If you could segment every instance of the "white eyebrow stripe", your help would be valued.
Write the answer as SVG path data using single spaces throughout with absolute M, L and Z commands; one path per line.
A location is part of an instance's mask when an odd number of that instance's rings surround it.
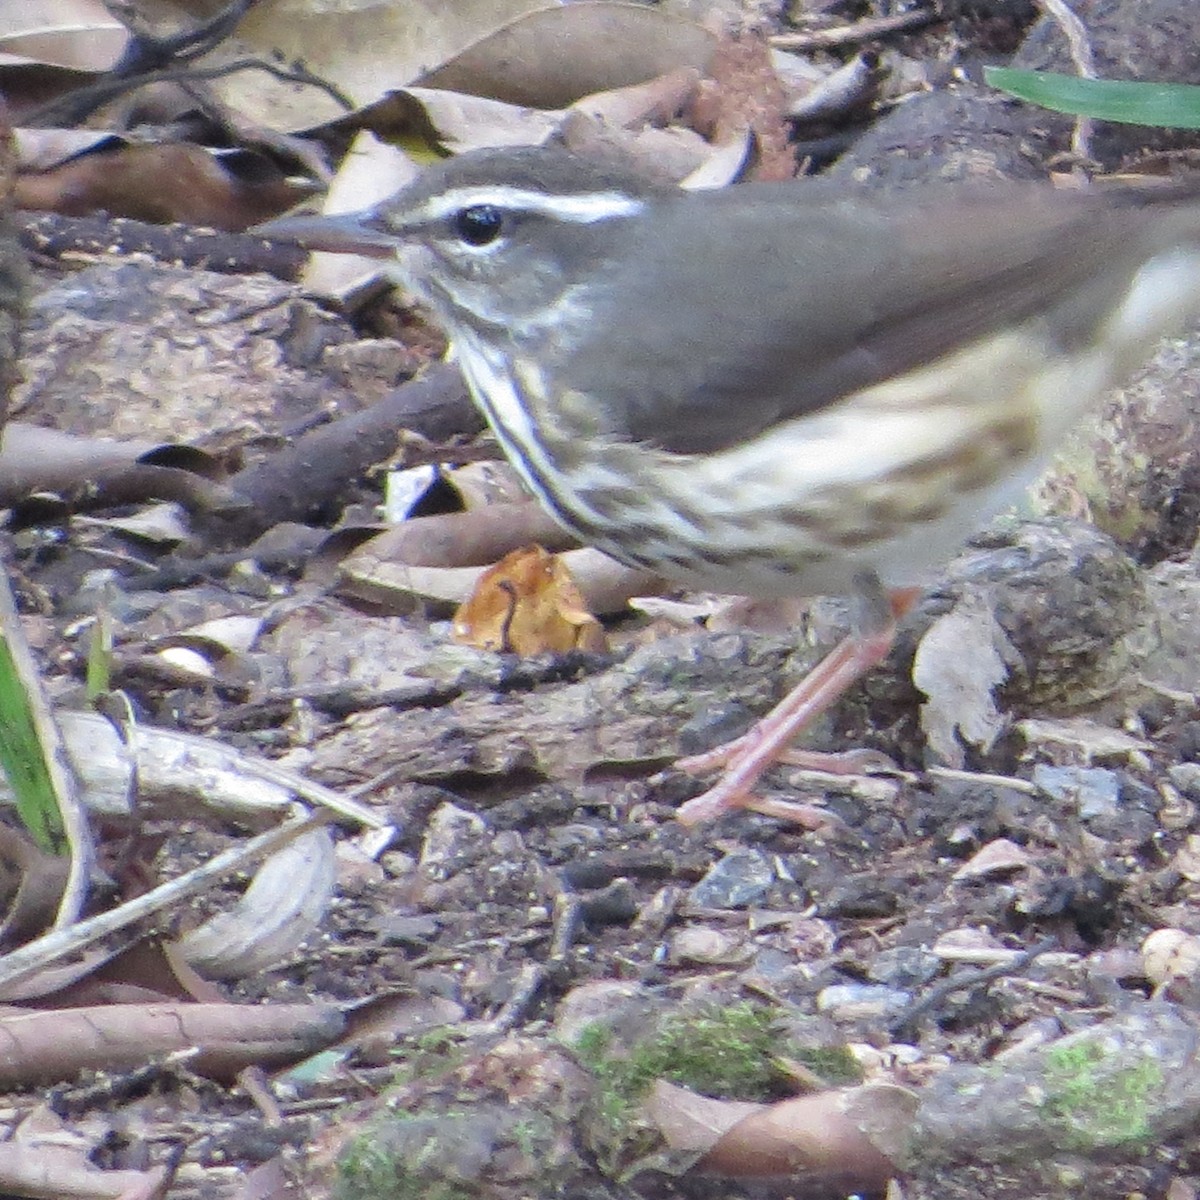
M 643 201 L 615 191 L 568 195 L 554 194 L 501 185 L 480 185 L 472 187 L 462 187 L 432 197 L 410 214 L 418 219 L 434 221 L 448 217 L 465 208 L 478 205 L 491 205 L 502 210 L 535 212 L 559 219 L 585 224 L 610 218 L 634 216 L 644 208 Z

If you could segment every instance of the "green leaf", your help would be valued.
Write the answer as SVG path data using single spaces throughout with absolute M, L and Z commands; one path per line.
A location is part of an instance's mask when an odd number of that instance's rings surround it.
M 14 792 L 18 814 L 27 831 L 41 848 L 52 853 L 61 852 L 65 839 L 57 802 L 32 710 L 8 641 L 0 635 L 0 765 Z
M 986 82 L 998 89 L 1051 110 L 1115 122 L 1167 128 L 1200 129 L 1200 86 L 1177 84 L 1085 79 L 1075 76 L 1007 68 L 987 67 L 984 73 Z
M 98 701 L 111 690 L 111 671 L 113 656 L 113 625 L 110 607 L 105 603 L 99 607 L 88 644 L 86 675 L 86 697 L 89 705 L 95 707 Z

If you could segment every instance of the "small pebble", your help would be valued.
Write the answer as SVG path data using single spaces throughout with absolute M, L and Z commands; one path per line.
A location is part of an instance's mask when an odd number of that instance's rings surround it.
M 768 856 L 756 851 L 738 851 L 725 856 L 712 867 L 701 881 L 692 888 L 689 894 L 690 903 L 700 907 L 721 909 L 741 908 L 763 901 L 777 878 L 774 866 Z

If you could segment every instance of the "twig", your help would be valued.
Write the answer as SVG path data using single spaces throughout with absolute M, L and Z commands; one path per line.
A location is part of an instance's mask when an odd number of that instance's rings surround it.
M 119 95 L 154 83 L 173 82 L 184 83 L 209 80 L 247 70 L 263 71 L 283 81 L 315 87 L 324 92 L 347 112 L 355 107 L 350 98 L 334 85 L 297 64 L 289 68 L 260 59 L 248 58 L 209 68 L 185 67 L 172 67 L 129 78 L 117 79 L 105 78 L 33 109 L 24 117 L 24 126 L 31 127 L 77 124 L 87 114 Z
M 916 28 L 944 19 L 941 13 L 933 9 L 918 9 L 820 30 L 778 34 L 769 38 L 770 44 L 777 49 L 792 50 L 826 49 L 867 42 L 892 34 Z
M 117 64 L 111 70 L 111 74 L 122 77 L 140 75 L 171 62 L 181 63 L 192 61 L 215 48 L 232 33 L 241 20 L 259 0 L 234 0 L 208 20 L 192 29 L 183 30 L 173 35 L 159 36 L 146 28 L 136 7 L 121 0 L 106 0 L 106 9 L 130 32 L 130 40 Z
M 484 1023 L 480 1028 L 495 1034 L 507 1033 L 523 1019 L 545 981 L 547 973 L 545 966 L 531 963 L 525 965 L 520 969 L 512 995 L 492 1020 Z
M 1024 969 L 1038 957 L 1058 947 L 1058 939 L 1047 937 L 1030 948 L 1007 961 L 980 970 L 962 972 L 931 988 L 922 998 L 896 1017 L 889 1025 L 889 1033 L 894 1037 L 915 1023 L 918 1017 L 938 1005 L 947 997 L 957 992 L 975 988 L 994 979 L 1005 977 Z
M 126 218 L 98 216 L 70 217 L 55 213 L 19 212 L 10 218 L 25 249 L 55 259 L 68 254 L 101 255 L 145 253 L 160 261 L 227 274 L 265 272 L 287 282 L 298 280 L 309 254 L 295 246 L 269 242 L 255 235 L 212 231 L 184 224 L 154 225 Z
M 1056 22 L 1066 37 L 1071 58 L 1078 74 L 1085 79 L 1097 79 L 1094 55 L 1089 35 L 1084 24 L 1064 0 L 1037 0 L 1048 17 Z M 1091 160 L 1091 139 L 1095 124 L 1090 117 L 1078 116 L 1073 127 L 1071 147 L 1072 157 L 1079 163 Z

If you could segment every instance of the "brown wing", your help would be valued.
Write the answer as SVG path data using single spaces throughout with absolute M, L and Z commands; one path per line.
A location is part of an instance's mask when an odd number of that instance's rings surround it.
M 573 383 L 581 392 L 611 397 L 601 417 L 611 433 L 686 454 L 723 448 L 783 420 L 816 412 L 845 395 L 916 368 L 1009 325 L 1040 317 L 1065 347 L 1087 338 L 1158 243 L 1155 216 L 1133 197 L 1066 193 L 1037 185 L 853 195 L 819 182 L 744 186 L 726 192 L 665 198 L 655 221 L 640 224 L 614 291 L 622 300 L 596 313 L 592 336 L 610 348 L 584 347 Z M 1194 225 L 1200 231 L 1200 206 L 1194 204 Z

